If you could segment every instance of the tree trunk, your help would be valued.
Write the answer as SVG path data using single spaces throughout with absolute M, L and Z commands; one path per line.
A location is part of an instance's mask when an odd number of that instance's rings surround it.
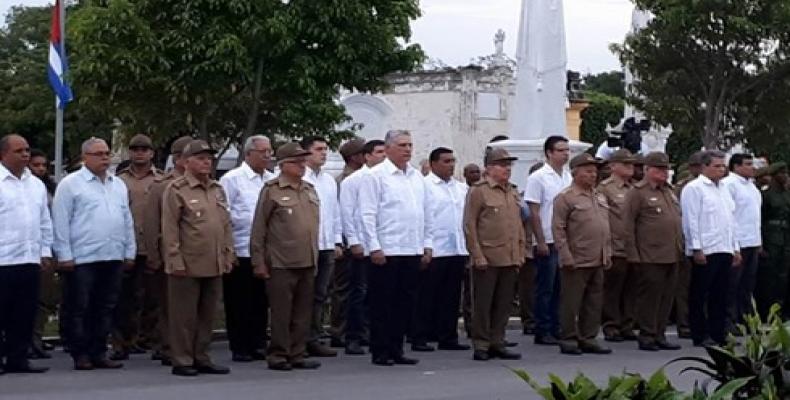
M 246 126 L 240 141 L 241 145 L 238 157 L 238 163 L 241 163 L 245 156 L 243 149 L 243 146 L 247 139 L 254 134 L 257 125 L 260 106 L 260 95 L 262 83 L 263 67 L 264 67 L 262 58 L 257 61 L 254 79 L 254 83 L 252 87 L 252 103 L 250 109 Z

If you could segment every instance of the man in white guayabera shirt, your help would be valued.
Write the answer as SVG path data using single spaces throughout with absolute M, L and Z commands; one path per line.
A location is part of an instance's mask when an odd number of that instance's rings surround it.
M 362 341 L 367 340 L 368 320 L 366 311 L 367 287 L 367 271 L 369 263 L 369 251 L 364 242 L 359 204 L 360 183 L 365 175 L 369 173 L 370 169 L 383 161 L 386 157 L 384 141 L 374 139 L 364 144 L 363 151 L 365 165 L 350 175 L 341 182 L 339 198 L 343 228 L 343 234 L 350 252 L 349 273 L 349 296 L 346 319 L 345 338 L 346 346 L 345 353 L 351 355 L 363 355 L 364 351 L 361 346 Z
M 706 151 L 702 156 L 703 172 L 698 178 L 686 185 L 681 195 L 683 229 L 686 242 L 686 255 L 692 257 L 692 272 L 690 292 L 690 324 L 692 339 L 695 346 L 724 345 L 726 337 L 726 317 L 728 284 L 733 266 L 738 267 L 741 263 L 740 250 L 735 233 L 735 205 L 727 188 L 721 181 L 726 173 L 725 154 L 719 151 Z
M 370 348 L 373 364 L 387 366 L 395 364 L 414 365 L 419 361 L 403 355 L 403 343 L 413 311 L 418 272 L 421 264 L 428 265 L 432 257 L 432 236 L 433 226 L 427 188 L 420 171 L 410 165 L 413 147 L 411 134 L 406 130 L 388 131 L 385 138 L 387 159 L 372 169 L 363 179 L 360 185 L 360 211 L 363 224 L 362 231 L 371 262 L 368 272 L 371 327 Z
M 735 329 L 735 324 L 744 323 L 743 315 L 753 313 L 752 297 L 755 286 L 760 252 L 762 246 L 761 219 L 762 195 L 754 182 L 755 169 L 752 154 L 739 154 L 731 155 L 729 163 L 730 174 L 722 180 L 732 196 L 735 206 L 735 235 L 742 259 L 742 266 L 731 271 L 729 290 L 726 297 L 729 301 L 728 308 L 728 329 Z
M 31 345 L 38 302 L 40 268 L 51 268 L 52 225 L 49 212 L 47 191 L 44 184 L 26 168 L 30 158 L 30 148 L 26 140 L 19 135 L 11 134 L 0 138 L 0 222 L 0 297 L 0 338 L 4 338 L 3 348 L 0 354 L 0 373 L 34 373 L 45 372 L 49 368 L 33 367 L 27 359 L 27 352 Z
M 90 138 L 82 144 L 83 167 L 78 171 L 64 178 L 57 188 L 52 207 L 54 231 L 54 248 L 58 261 L 58 269 L 71 272 L 67 285 L 69 296 L 67 300 L 70 319 L 68 337 L 75 370 L 108 369 L 122 368 L 123 364 L 106 358 L 106 341 L 111 327 L 113 314 L 120 294 L 123 268 L 133 267 L 136 254 L 136 246 L 133 222 L 129 204 L 127 187 L 122 180 L 108 172 L 112 154 L 104 139 Z
M 563 190 L 571 185 L 572 177 L 565 167 L 569 159 L 569 146 L 568 139 L 561 136 L 551 136 L 544 142 L 544 154 L 546 158 L 546 164 L 528 177 L 524 197 L 530 209 L 530 219 L 536 244 L 534 261 L 536 269 L 535 302 L 535 344 L 556 345 L 559 332 L 559 319 L 558 314 L 560 287 L 558 251 L 555 247 L 551 228 L 554 198 Z
M 319 341 L 323 332 L 324 310 L 328 300 L 328 292 L 332 277 L 336 258 L 341 258 L 343 254 L 342 241 L 342 227 L 338 202 L 338 190 L 336 181 L 330 174 L 322 169 L 326 162 L 328 151 L 328 142 L 324 138 L 317 136 L 303 138 L 300 144 L 303 149 L 311 153 L 307 158 L 307 169 L 303 179 L 313 185 L 318 195 L 320 203 L 319 229 L 318 242 L 319 255 L 314 288 L 315 293 L 312 313 L 311 330 L 306 350 L 311 357 L 336 357 L 336 352 Z
M 429 341 L 437 341 L 439 350 L 469 350 L 470 346 L 458 342 L 458 312 L 465 267 L 469 254 L 467 249 L 464 231 L 464 208 L 469 187 L 453 177 L 456 159 L 452 150 L 444 147 L 438 147 L 431 152 L 429 158 L 431 170 L 425 178 L 434 225 L 433 238 L 433 259 L 430 265 L 425 266 L 419 275 L 418 301 L 412 335 L 412 351 L 434 351 L 433 347 L 428 344 Z
M 228 172 L 220 179 L 229 203 L 235 250 L 239 264 L 230 273 L 223 276 L 224 304 L 229 345 L 233 360 L 237 362 L 246 362 L 265 359 L 265 340 L 268 321 L 268 305 L 265 281 L 254 276 L 250 256 L 250 237 L 253 218 L 261 190 L 266 182 L 272 179 L 276 176 L 265 169 L 273 155 L 271 142 L 265 135 L 250 136 L 245 142 L 243 149 L 245 158 L 240 166 Z

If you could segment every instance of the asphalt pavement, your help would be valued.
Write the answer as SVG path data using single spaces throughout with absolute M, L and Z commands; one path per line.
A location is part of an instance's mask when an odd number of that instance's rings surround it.
M 513 349 L 521 352 L 523 359 L 519 361 L 494 360 L 486 362 L 473 361 L 471 351 L 440 351 L 429 353 L 406 352 L 408 356 L 420 358 L 418 366 L 401 366 L 383 367 L 371 365 L 369 356 L 347 356 L 342 354 L 336 358 L 324 358 L 322 368 L 312 371 L 279 372 L 267 370 L 265 362 L 232 363 L 226 342 L 213 343 L 212 350 L 214 361 L 232 368 L 231 375 L 190 378 L 172 376 L 169 369 L 150 360 L 149 355 L 135 355 L 122 370 L 88 371 L 71 370 L 71 360 L 61 351 L 55 350 L 53 360 L 35 360 L 36 364 L 53 368 L 43 375 L 0 375 L 0 400 L 42 399 L 67 400 L 105 399 L 109 400 L 208 399 L 231 400 L 304 399 L 381 400 L 398 399 L 411 400 L 434 399 L 473 400 L 506 399 L 539 399 L 530 387 L 514 375 L 510 368 L 523 369 L 544 383 L 551 372 L 569 380 L 579 371 L 598 382 L 604 383 L 610 375 L 626 371 L 648 375 L 676 357 L 687 355 L 703 355 L 703 350 L 691 347 L 689 340 L 677 341 L 685 347 L 678 351 L 645 352 L 637 350 L 635 342 L 608 344 L 615 352 L 610 355 L 565 356 L 559 353 L 558 348 L 533 345 L 531 336 L 523 336 L 520 331 L 508 331 L 508 339 L 520 343 Z M 700 375 L 677 375 L 683 364 L 667 366 L 667 374 L 677 387 L 688 389 Z

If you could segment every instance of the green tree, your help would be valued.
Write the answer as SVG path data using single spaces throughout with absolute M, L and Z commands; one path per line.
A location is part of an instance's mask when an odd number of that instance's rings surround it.
M 581 127 L 581 141 L 594 144 L 590 151 L 594 154 L 598 146 L 606 140 L 608 136 L 606 131 L 607 125 L 616 126 L 623 117 L 624 109 L 624 100 L 607 94 L 590 91 L 584 91 L 585 99 L 590 102 L 589 107 L 583 111 L 582 116 L 583 121 Z
M 634 0 L 636 6 L 651 13 L 656 17 L 644 29 L 628 37 L 624 44 L 612 46 L 623 63 L 630 66 L 639 80 L 634 84 L 635 96 L 629 99 L 636 107 L 644 111 L 654 120 L 663 125 L 673 125 L 677 131 L 698 132 L 706 149 L 726 148 L 736 141 L 749 141 L 756 132 L 749 129 L 748 119 L 762 119 L 763 115 L 757 113 L 766 109 L 758 106 L 760 96 L 786 97 L 790 94 L 783 82 L 790 74 L 790 61 L 787 54 L 790 47 L 790 8 L 785 1 L 763 0 L 699 0 L 691 1 L 669 0 Z M 785 115 L 790 109 L 782 110 Z
M 597 92 L 624 99 L 625 97 L 625 86 L 624 73 L 619 71 L 612 71 L 593 74 L 588 74 L 583 77 L 584 85 L 584 90 L 588 91 Z
M 412 70 L 422 62 L 423 54 L 418 45 L 402 45 L 410 39 L 410 21 L 419 17 L 417 0 L 290 0 L 105 0 L 87 2 L 73 15 L 72 36 L 73 52 L 78 59 L 73 68 L 74 81 L 81 94 L 80 102 L 102 110 L 108 119 L 118 120 L 126 131 L 144 131 L 161 138 L 172 137 L 176 133 L 195 133 L 205 138 L 228 143 L 243 140 L 244 136 L 263 130 L 268 134 L 296 137 L 308 134 L 322 134 L 337 142 L 351 132 L 334 129 L 346 119 L 343 107 L 335 101 L 341 88 L 363 92 L 377 92 L 387 87 L 386 74 Z
M 46 69 L 48 57 L 51 16 L 51 7 L 25 7 L 15 6 L 10 9 L 4 26 L 0 28 L 0 94 L 0 134 L 12 132 L 18 133 L 26 137 L 32 147 L 38 147 L 51 154 L 54 146 L 55 106 L 54 94 L 48 84 Z M 78 148 L 82 140 L 90 136 L 101 136 L 109 139 L 110 121 L 92 113 L 87 109 L 72 103 L 67 106 L 65 125 L 66 134 L 64 140 L 68 154 L 79 154 Z

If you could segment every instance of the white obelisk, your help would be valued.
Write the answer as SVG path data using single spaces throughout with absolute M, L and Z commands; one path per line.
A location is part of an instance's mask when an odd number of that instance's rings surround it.
M 518 38 L 517 57 L 516 95 L 510 111 L 510 141 L 497 142 L 496 146 L 503 147 L 520 159 L 515 163 L 511 180 L 523 190 L 525 186 L 529 168 L 537 162 L 544 161 L 543 146 L 546 137 L 554 135 L 567 136 L 566 119 L 566 109 L 568 105 L 566 81 L 567 77 L 567 60 L 563 4 L 562 0 L 522 0 L 521 20 Z M 591 145 L 572 140 L 571 149 L 575 154 L 586 150 Z

